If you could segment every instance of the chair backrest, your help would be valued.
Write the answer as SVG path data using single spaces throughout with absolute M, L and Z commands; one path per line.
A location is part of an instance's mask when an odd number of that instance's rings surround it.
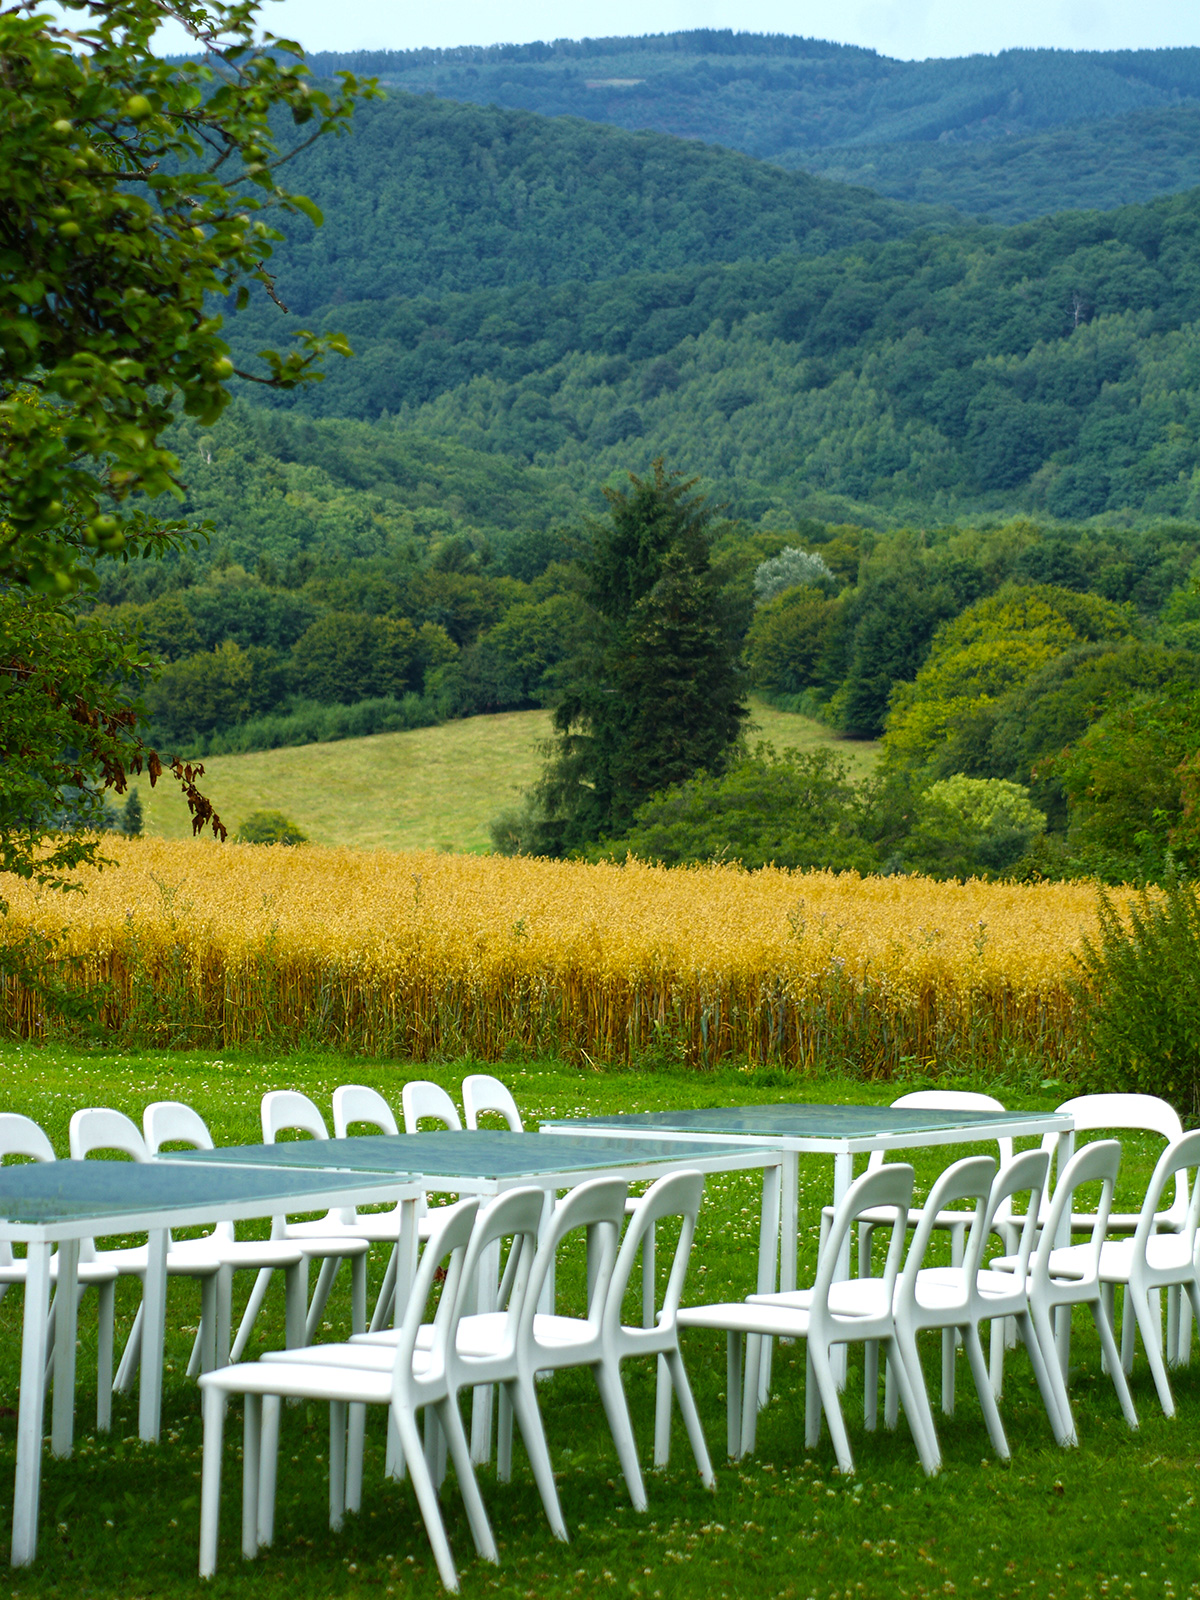
M 1065 1224 L 1069 1227 L 1074 1192 L 1083 1184 L 1099 1181 L 1102 1185 L 1086 1259 L 1089 1264 L 1086 1273 L 1072 1268 L 1072 1280 L 1083 1286 L 1093 1285 L 1098 1279 L 1100 1253 L 1106 1235 L 1113 1194 L 1121 1160 L 1121 1145 L 1117 1140 L 1094 1141 L 1078 1151 L 1065 1166 L 1056 1183 L 1036 1255 L 1032 1275 L 1035 1285 L 1045 1285 L 1050 1279 L 1050 1258 Z M 1076 1263 L 1085 1258 L 1076 1256 Z
M 6 1156 L 20 1156 L 39 1162 L 50 1162 L 56 1159 L 54 1150 L 43 1130 L 31 1119 L 18 1113 L 2 1113 L 0 1117 L 0 1164 Z M 14 1259 L 10 1242 L 4 1239 L 0 1244 L 0 1264 L 9 1265 Z
M 960 1272 L 964 1301 L 979 1269 L 988 1234 L 989 1202 L 998 1164 L 990 1155 L 964 1158 L 946 1168 L 938 1177 L 922 1210 L 921 1218 L 907 1253 L 896 1291 L 897 1301 L 913 1302 L 916 1292 L 917 1280 L 940 1211 L 964 1200 L 974 1200 L 976 1204 L 960 1267 L 953 1269 Z
M 915 1176 L 914 1167 L 905 1163 L 887 1163 L 875 1170 L 866 1172 L 852 1183 L 835 1211 L 832 1223 L 819 1258 L 812 1296 L 813 1316 L 827 1316 L 834 1322 L 850 1322 L 853 1318 L 838 1318 L 828 1311 L 829 1293 L 850 1230 L 862 1212 L 878 1208 L 895 1207 L 896 1213 L 883 1274 L 884 1304 L 893 1304 L 896 1281 L 904 1248 Z
M 1007 1108 L 995 1097 L 978 1092 L 951 1090 L 927 1090 L 912 1092 L 901 1096 L 891 1102 L 891 1108 L 902 1108 L 955 1111 L 1003 1111 Z M 1013 1141 L 1011 1137 L 997 1138 L 1001 1166 L 1011 1158 L 1013 1153 Z M 884 1163 L 885 1151 L 874 1151 L 869 1157 L 867 1170 L 872 1171 Z
M 672 1346 L 676 1338 L 675 1325 L 704 1191 L 704 1174 L 695 1170 L 686 1169 L 660 1177 L 639 1199 L 627 1225 L 610 1283 L 603 1312 L 605 1331 L 630 1353 Z M 672 1216 L 681 1217 L 680 1231 L 662 1303 L 652 1328 L 624 1326 L 622 1315 L 623 1302 L 639 1249 L 644 1249 L 646 1237 L 661 1219 Z
M 147 1149 L 155 1156 L 166 1143 L 184 1143 L 195 1149 L 213 1150 L 214 1142 L 203 1118 L 191 1107 L 181 1102 L 169 1101 L 156 1101 L 147 1106 L 143 1113 L 143 1132 Z
M 398 1135 L 399 1129 L 394 1113 L 385 1098 L 372 1088 L 360 1085 L 341 1085 L 334 1091 L 332 1103 L 335 1137 L 346 1137 L 350 1126 L 357 1123 L 365 1123 L 376 1127 L 385 1134 Z
M 1157 1134 L 1170 1144 L 1182 1137 L 1184 1131 L 1179 1115 L 1169 1103 L 1156 1096 L 1138 1093 L 1098 1093 L 1073 1098 L 1057 1107 L 1058 1112 L 1073 1116 L 1076 1133 L 1103 1131 L 1136 1131 Z M 1182 1225 L 1188 1209 L 1188 1191 L 1184 1169 L 1177 1169 L 1175 1191 L 1170 1206 L 1158 1213 L 1158 1224 L 1177 1227 Z
M 502 1193 L 478 1211 L 463 1267 L 464 1278 L 467 1283 L 476 1282 L 484 1252 L 491 1246 L 510 1239 L 510 1247 L 496 1298 L 496 1309 L 506 1313 L 502 1335 L 489 1353 L 488 1359 L 509 1357 L 516 1346 L 527 1293 L 539 1245 L 539 1234 L 544 1211 L 545 1196 L 541 1188 L 523 1187 Z M 470 1358 L 459 1361 L 463 1370 L 470 1368 Z M 464 1387 L 473 1380 L 464 1377 Z
M 524 1125 L 520 1112 L 510 1091 L 500 1080 L 488 1074 L 471 1074 L 464 1079 L 461 1088 L 466 1129 L 477 1129 L 479 1116 L 484 1113 L 497 1113 L 503 1117 L 510 1131 L 523 1131 Z
M 52 1161 L 56 1159 L 54 1150 L 47 1136 L 37 1123 L 25 1116 L 15 1113 L 0 1114 L 0 1161 L 9 1156 L 21 1156 L 40 1162 Z
M 419 1402 L 423 1390 L 435 1396 L 445 1381 L 447 1362 L 456 1340 L 457 1325 L 462 1313 L 462 1291 L 467 1282 L 462 1269 L 479 1205 L 478 1197 L 469 1197 L 432 1212 L 429 1237 L 419 1261 L 398 1334 L 393 1373 L 393 1399 L 398 1406 L 409 1407 Z M 421 1373 L 413 1375 L 413 1355 L 436 1277 L 440 1268 L 444 1268 L 439 1299 L 433 1321 L 433 1335 Z
M 1157 1231 L 1159 1216 L 1158 1207 L 1169 1179 L 1182 1177 L 1186 1186 L 1188 1169 L 1197 1168 L 1197 1176 L 1191 1185 L 1191 1198 L 1185 1215 L 1182 1236 L 1194 1246 L 1200 1212 L 1200 1129 L 1183 1135 L 1171 1143 L 1159 1158 L 1145 1195 L 1134 1240 L 1134 1253 L 1144 1256 L 1150 1236 Z
M 148 1162 L 151 1158 L 142 1134 L 129 1117 L 111 1108 L 86 1108 L 74 1112 L 69 1125 L 69 1146 L 71 1159 L 84 1159 L 92 1152 L 98 1150 L 116 1150 L 129 1155 L 136 1162 Z
M 586 1320 L 593 1335 L 599 1338 L 606 1299 L 616 1261 L 620 1234 L 624 1219 L 628 1184 L 624 1179 L 600 1178 L 578 1185 L 556 1206 L 544 1227 L 526 1293 L 519 1333 L 520 1338 L 531 1337 L 534 1316 L 551 1265 L 563 1240 L 581 1227 L 587 1229 L 588 1265 L 588 1296 Z
M 327 1127 L 319 1109 L 309 1097 L 297 1091 L 280 1090 L 269 1092 L 263 1096 L 260 1109 L 261 1124 L 264 1143 L 274 1143 L 279 1133 L 285 1130 L 296 1130 L 322 1140 L 329 1138 Z
M 1029 1197 L 1018 1240 L 1016 1275 L 1023 1281 L 1027 1277 L 1029 1259 L 1037 1241 L 1052 1152 L 1044 1147 L 1019 1153 L 1001 1167 L 992 1186 L 985 1226 L 989 1231 L 998 1214 L 1015 1223 L 1016 1217 L 1012 1203 L 1015 1196 L 1027 1192 Z
M 448 1129 L 461 1132 L 462 1124 L 457 1108 L 449 1095 L 441 1086 L 426 1080 L 412 1080 L 404 1085 L 402 1092 L 402 1109 L 406 1133 L 412 1134 L 418 1131 L 420 1121 L 426 1118 L 438 1120 Z

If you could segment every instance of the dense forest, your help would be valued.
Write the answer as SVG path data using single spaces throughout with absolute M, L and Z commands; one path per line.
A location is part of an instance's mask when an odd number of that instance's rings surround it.
M 294 403 L 317 415 L 397 418 L 409 432 L 536 464 L 593 485 L 624 466 L 660 455 L 702 471 L 741 516 L 865 515 L 868 505 L 903 518 L 949 518 L 962 511 L 1024 509 L 1070 519 L 1102 514 L 1200 515 L 1200 335 L 1200 190 L 1189 194 L 1105 213 L 1068 213 L 1013 228 L 927 231 L 814 259 L 787 255 L 769 261 L 636 274 L 590 284 L 534 285 L 441 298 L 387 298 L 330 307 L 313 320 L 346 331 L 357 353 Z M 247 354 L 278 333 L 279 315 L 260 311 L 234 321 L 234 340 Z
M 1191 187 L 1200 179 L 1196 121 L 1177 110 L 1200 98 L 1200 51 L 1193 49 L 1112 52 L 1016 51 L 960 59 L 908 62 L 820 40 L 699 30 L 639 39 L 604 39 L 473 49 L 316 56 L 316 69 L 376 72 L 387 85 L 455 100 L 586 119 L 634 130 L 649 129 L 744 151 L 767 161 L 860 182 L 894 198 L 925 201 L 1000 221 L 1016 221 L 1066 208 L 1109 207 Z

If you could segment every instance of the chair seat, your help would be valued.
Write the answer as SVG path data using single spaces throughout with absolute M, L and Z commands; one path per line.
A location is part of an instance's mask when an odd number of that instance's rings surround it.
M 386 1404 L 392 1399 L 392 1378 L 390 1365 L 386 1371 L 375 1371 L 366 1366 L 346 1366 L 314 1358 L 316 1350 L 303 1350 L 293 1354 L 308 1357 L 307 1361 L 285 1359 L 292 1352 L 276 1352 L 278 1359 L 241 1363 L 204 1374 L 200 1378 L 201 1387 L 222 1389 L 227 1393 L 270 1395 L 318 1400 Z
M 398 1243 L 401 1219 L 394 1211 L 379 1213 L 358 1214 L 350 1233 L 371 1243 Z M 422 1236 L 418 1226 L 418 1237 L 428 1237 L 428 1230 Z
M 712 1304 L 680 1309 L 676 1318 L 681 1328 L 701 1328 L 786 1337 L 803 1337 L 807 1335 L 810 1318 L 809 1310 L 799 1307 L 782 1307 L 744 1301 Z
M 883 1280 L 870 1278 L 854 1278 L 834 1282 L 830 1287 L 828 1303 L 833 1313 L 843 1316 L 874 1316 L 885 1315 L 889 1312 Z M 809 1311 L 812 1304 L 812 1289 L 761 1294 L 752 1294 L 746 1298 L 749 1303 Z
M 867 1209 L 856 1218 L 856 1223 L 879 1227 L 885 1226 L 890 1227 L 894 1219 L 894 1210 L 881 1207 Z M 974 1218 L 974 1212 L 945 1210 L 939 1213 L 934 1226 L 940 1228 L 969 1227 Z M 923 1208 L 911 1208 L 908 1213 L 908 1224 L 910 1228 L 918 1226 L 924 1215 Z M 834 1213 L 834 1207 L 826 1205 L 823 1209 L 823 1217 L 831 1222 Z
M 347 1342 L 264 1352 L 259 1359 L 273 1365 L 280 1363 L 295 1365 L 359 1369 L 390 1374 L 394 1365 L 395 1347 Z M 413 1371 L 421 1375 L 427 1372 L 430 1364 L 427 1350 L 418 1349 L 414 1352 Z
M 166 1266 L 168 1276 L 184 1276 L 201 1278 L 214 1276 L 222 1265 L 209 1240 L 174 1242 L 168 1250 Z M 148 1246 L 134 1246 L 124 1248 L 99 1251 L 96 1264 L 113 1270 L 122 1275 L 144 1278 L 148 1269 Z
M 77 1265 L 77 1280 L 82 1285 L 91 1286 L 115 1281 L 120 1275 L 118 1268 L 99 1262 L 81 1262 Z M 27 1276 L 27 1261 L 22 1259 L 0 1265 L 0 1284 L 24 1284 Z M 51 1283 L 58 1282 L 58 1257 L 56 1253 L 50 1260 L 49 1268 Z
M 304 1258 L 305 1252 L 298 1243 L 293 1244 L 286 1240 L 213 1240 L 212 1250 L 222 1265 L 236 1268 L 273 1267 L 284 1267 L 296 1265 Z
M 311 1256 L 338 1256 L 351 1257 L 365 1254 L 369 1249 L 369 1241 L 352 1228 L 342 1232 L 325 1221 L 288 1225 L 283 1238 L 287 1241 L 294 1241 L 301 1245 L 304 1254 Z

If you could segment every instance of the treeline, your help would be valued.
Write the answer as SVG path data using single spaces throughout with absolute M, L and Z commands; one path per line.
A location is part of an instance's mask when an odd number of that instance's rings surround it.
M 757 600 L 744 654 L 750 678 L 784 704 L 818 715 L 850 735 L 883 736 L 884 759 L 875 777 L 856 780 L 836 753 L 783 756 L 759 747 L 716 777 L 700 775 L 644 804 L 627 832 L 590 852 L 619 859 L 628 852 L 672 863 L 727 857 L 750 867 L 766 864 L 958 876 L 1098 876 L 1110 882 L 1155 881 L 1200 868 L 1200 527 L 1162 529 L 1150 536 L 1045 534 L 1026 523 L 928 538 L 902 532 L 873 542 L 859 529 L 808 530 L 808 555 L 825 558 L 803 571 L 802 546 L 757 568 Z M 857 558 L 856 579 L 838 582 Z
M 395 417 L 418 434 L 596 479 L 659 454 L 701 468 L 741 515 L 788 517 L 814 497 L 843 497 L 919 521 L 984 509 L 1021 508 L 1071 520 L 1110 511 L 1171 515 L 1200 514 L 1200 403 L 1197 319 L 1200 315 L 1200 191 L 1108 213 L 1069 213 L 1016 227 L 917 235 L 815 260 L 790 258 L 661 274 L 633 274 L 612 282 L 341 306 L 318 320 L 345 328 L 359 355 L 332 368 L 327 382 L 294 403 L 327 414 Z M 232 330 L 251 349 L 270 331 L 263 319 Z
M 646 128 L 736 148 L 767 159 L 833 145 L 1013 136 L 1200 97 L 1200 50 L 1186 49 L 1103 52 L 1016 50 L 985 56 L 908 62 L 818 40 L 698 30 L 691 33 L 467 50 L 356 53 L 313 57 L 315 70 L 375 73 L 396 87 L 557 116 L 571 115 L 632 129 Z
M 1068 209 L 1107 209 L 1193 188 L 1200 173 L 1200 109 L 1187 104 L 1056 128 L 1032 135 L 981 140 L 903 141 L 787 153 L 780 164 L 850 184 L 863 185 L 891 199 L 922 205 L 951 206 L 962 213 L 998 223 L 1014 223 Z

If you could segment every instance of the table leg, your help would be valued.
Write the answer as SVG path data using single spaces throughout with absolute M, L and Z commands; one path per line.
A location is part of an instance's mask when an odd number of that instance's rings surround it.
M 474 1463 L 482 1465 L 490 1461 L 493 1385 L 480 1385 L 472 1390 L 472 1421 L 471 1458 Z M 487 1246 L 480 1258 L 476 1291 L 476 1310 L 480 1313 L 488 1313 L 496 1309 L 499 1275 L 500 1244 L 498 1240 Z
M 853 1154 L 839 1151 L 834 1157 L 834 1181 L 833 1204 L 835 1212 L 853 1182 Z M 848 1360 L 847 1346 L 839 1345 L 831 1353 L 831 1364 L 839 1389 L 844 1389 L 847 1380 Z M 834 1281 L 844 1281 L 850 1277 L 850 1261 L 851 1245 L 849 1232 L 841 1246 L 834 1276 Z
M 552 1261 L 544 1281 L 537 1308 L 538 1313 L 553 1316 L 555 1309 L 555 1262 Z M 544 1198 L 543 1213 L 538 1237 L 544 1238 L 550 1227 L 556 1202 L 556 1192 L 547 1189 Z
M 147 1269 L 143 1292 L 143 1316 L 139 1402 L 139 1437 L 144 1441 L 157 1442 L 160 1434 L 163 1362 L 165 1334 L 167 1230 L 160 1228 L 149 1231 Z
M 72 1454 L 76 1364 L 77 1312 L 78 1295 L 77 1284 L 78 1240 L 63 1240 L 59 1246 L 56 1296 L 55 1339 L 51 1440 L 52 1453 L 57 1457 L 68 1457 Z
M 798 1158 L 793 1152 L 784 1155 L 780 1164 L 763 1168 L 763 1186 L 757 1283 L 756 1293 L 772 1293 L 777 1288 L 790 1291 L 796 1287 L 797 1178 Z M 758 1405 L 767 1403 L 770 1391 L 772 1341 L 767 1339 L 758 1364 Z M 747 1369 L 753 1370 L 755 1363 L 750 1361 Z
M 23 1329 L 11 1559 L 12 1566 L 28 1566 L 36 1557 L 44 1399 L 44 1378 L 48 1347 L 49 1281 L 50 1243 L 30 1243 L 27 1252 Z

